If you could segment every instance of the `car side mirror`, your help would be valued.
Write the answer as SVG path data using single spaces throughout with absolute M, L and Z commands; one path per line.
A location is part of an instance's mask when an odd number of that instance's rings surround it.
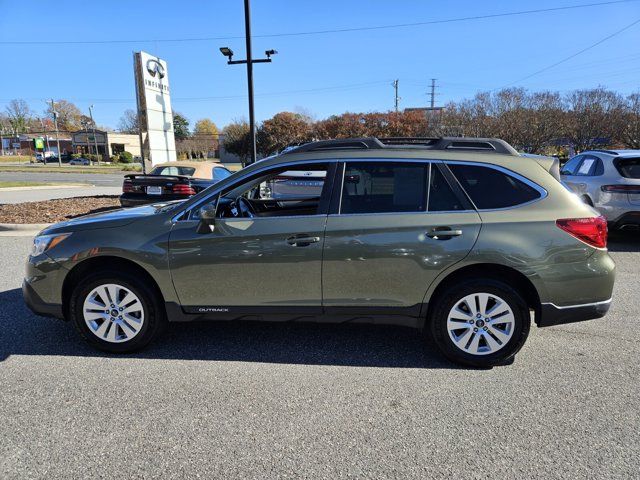
M 197 229 L 197 233 L 203 234 L 213 232 L 215 228 L 215 221 L 217 208 L 215 203 L 210 203 L 201 207 L 198 212 L 200 220 Z

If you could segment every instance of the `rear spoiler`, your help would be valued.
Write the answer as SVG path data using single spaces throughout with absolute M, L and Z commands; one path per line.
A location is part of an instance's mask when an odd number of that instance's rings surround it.
M 127 174 L 123 177 L 130 180 L 141 179 L 160 179 L 170 181 L 181 181 L 190 180 L 191 178 L 190 176 L 180 175 L 159 175 L 137 174 Z
M 560 163 L 557 157 L 551 157 L 537 156 L 533 158 L 538 164 L 552 175 L 556 180 L 561 181 L 560 172 Z

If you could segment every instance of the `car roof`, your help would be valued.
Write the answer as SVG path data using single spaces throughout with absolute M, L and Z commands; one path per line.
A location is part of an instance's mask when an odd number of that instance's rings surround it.
M 588 150 L 580 153 L 582 154 L 593 153 L 610 155 L 617 158 L 628 157 L 635 157 L 640 156 L 640 150 L 634 149 L 595 149 L 591 150 Z

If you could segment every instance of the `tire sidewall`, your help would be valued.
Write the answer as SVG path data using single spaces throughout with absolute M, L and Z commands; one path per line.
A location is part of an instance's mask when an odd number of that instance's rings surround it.
M 496 280 L 478 280 L 467 281 L 449 288 L 440 297 L 436 302 L 430 317 L 429 327 L 431 336 L 437 346 L 447 358 L 462 365 L 480 367 L 490 367 L 499 365 L 509 362 L 523 346 L 529 334 L 531 320 L 528 307 L 520 294 L 508 285 Z M 454 344 L 449 335 L 447 321 L 450 310 L 463 298 L 468 295 L 481 292 L 496 295 L 505 301 L 513 311 L 514 317 L 514 328 L 513 335 L 504 347 L 494 353 L 486 355 L 474 355 L 463 351 Z
M 153 292 L 141 282 L 126 274 L 111 272 L 104 272 L 94 274 L 80 282 L 74 290 L 70 299 L 69 310 L 70 318 L 83 338 L 89 343 L 99 349 L 113 353 L 126 353 L 138 350 L 148 344 L 156 335 L 160 329 L 161 320 L 161 312 L 154 298 Z M 97 337 L 86 324 L 83 313 L 84 303 L 87 296 L 92 290 L 101 285 L 109 283 L 120 285 L 130 290 L 139 298 L 144 310 L 144 321 L 141 329 L 135 337 L 128 341 L 117 343 L 112 343 Z

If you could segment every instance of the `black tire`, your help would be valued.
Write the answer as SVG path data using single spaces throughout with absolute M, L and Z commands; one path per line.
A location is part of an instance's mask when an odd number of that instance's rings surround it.
M 459 365 L 486 368 L 513 363 L 514 357 L 524 344 L 528 336 L 531 322 L 529 310 L 521 294 L 508 285 L 499 280 L 475 278 L 451 286 L 434 300 L 427 326 L 427 334 L 430 341 L 436 345 L 446 358 Z M 481 292 L 498 296 L 507 303 L 513 313 L 514 320 L 511 338 L 495 352 L 482 355 L 469 353 L 458 347 L 450 337 L 447 327 L 447 322 L 450 310 L 462 299 L 468 295 Z
M 167 321 L 163 306 L 156 292 L 142 281 L 126 271 L 105 271 L 94 272 L 79 281 L 71 295 L 69 305 L 69 317 L 82 337 L 90 344 L 100 350 L 112 353 L 130 353 L 142 349 L 165 329 Z M 129 340 L 119 343 L 112 343 L 100 338 L 93 333 L 85 322 L 83 312 L 83 305 L 86 298 L 95 288 L 104 284 L 116 284 L 128 289 L 138 297 L 143 308 L 144 314 L 144 321 L 138 333 Z

